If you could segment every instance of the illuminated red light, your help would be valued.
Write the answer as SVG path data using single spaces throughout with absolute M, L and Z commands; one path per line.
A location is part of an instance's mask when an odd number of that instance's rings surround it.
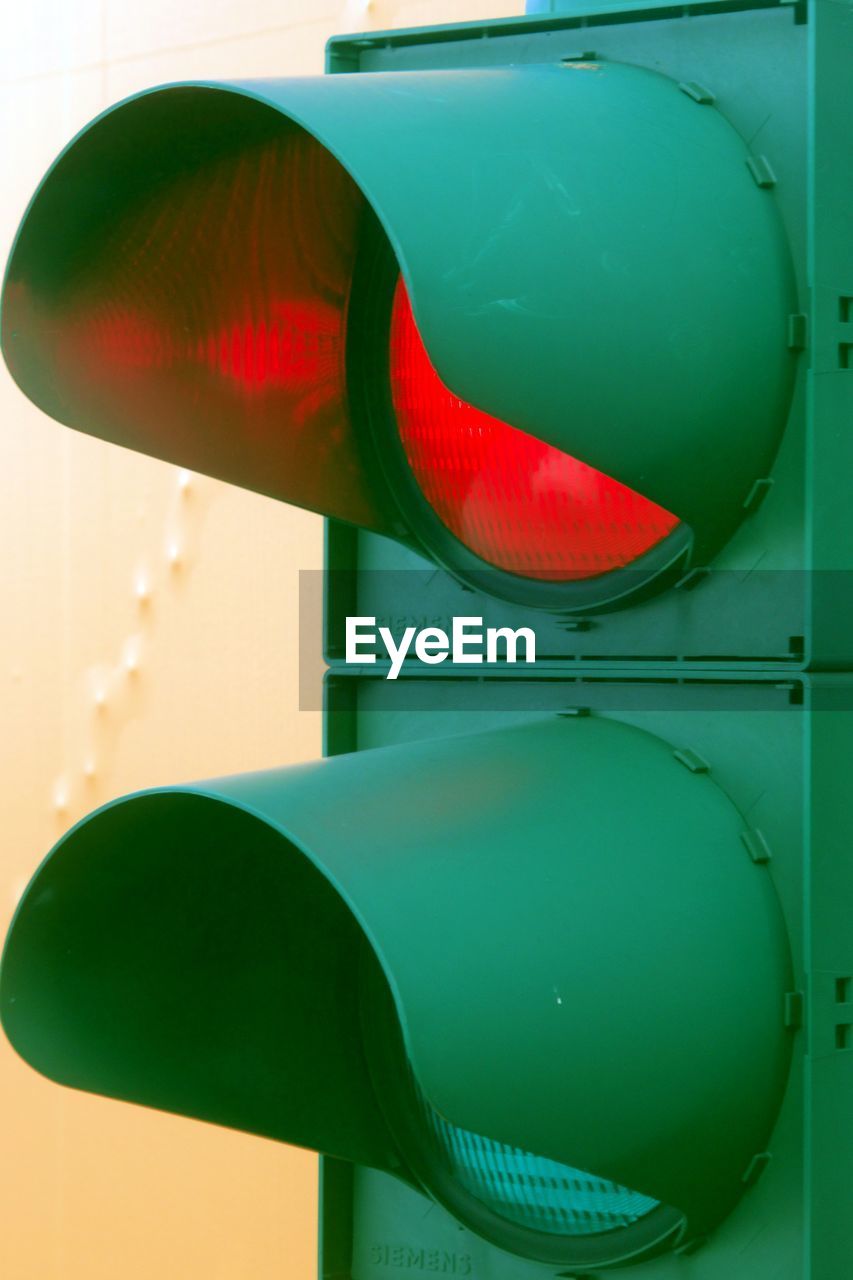
M 401 277 L 394 295 L 390 339 L 390 372 L 392 395 L 400 437 L 410 467 L 427 501 L 446 527 L 469 549 L 490 565 L 532 579 L 562 581 L 590 578 L 632 563 L 668 535 L 678 523 L 674 515 L 603 473 L 460 400 L 444 385 L 430 361 L 416 327 L 409 298 Z
M 43 391 L 54 415 L 95 435 L 353 523 L 381 529 L 387 524 L 366 476 L 351 421 L 346 374 L 346 319 L 364 197 L 335 159 L 310 136 L 295 128 L 252 140 L 250 116 L 245 146 L 222 146 L 215 137 L 143 192 L 117 197 L 96 236 L 77 225 L 84 268 L 35 288 L 29 279 L 7 289 L 17 329 L 39 337 L 25 375 Z
M 157 368 L 204 366 L 248 391 L 270 387 L 303 393 L 324 387 L 328 399 L 341 397 L 343 326 L 341 310 L 318 301 L 292 302 L 268 302 L 269 320 L 238 322 L 207 335 L 178 337 L 152 323 L 147 325 L 139 315 L 130 310 L 110 309 L 81 320 L 80 334 L 84 335 L 89 357 L 116 371 L 149 370 Z

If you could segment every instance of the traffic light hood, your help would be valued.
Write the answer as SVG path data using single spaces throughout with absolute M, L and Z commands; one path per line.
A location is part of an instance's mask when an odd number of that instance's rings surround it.
M 42 865 L 18 908 L 4 952 L 0 989 L 3 1028 L 20 1054 L 41 1072 L 65 1084 L 281 1139 L 428 1182 L 383 1090 L 383 1006 L 421 1094 L 446 1123 L 628 1187 L 684 1214 L 691 1234 L 702 1234 L 733 1206 L 752 1158 L 764 1149 L 784 1087 L 790 1050 L 782 1014 L 791 968 L 781 914 L 766 867 L 752 862 L 742 841 L 744 819 L 709 775 L 686 768 L 662 739 L 608 719 L 556 717 L 491 731 L 368 751 L 298 767 L 140 793 L 106 806 L 72 828 Z
M 754 482 L 768 474 L 785 423 L 793 376 L 786 321 L 796 306 L 790 255 L 772 191 L 755 184 L 745 144 L 719 111 L 660 74 L 618 63 L 570 61 L 563 64 L 168 86 L 139 95 L 104 113 L 68 146 L 45 178 L 24 219 L 9 264 L 3 300 L 2 344 L 7 363 L 23 391 L 47 413 L 75 428 L 328 514 L 406 538 L 407 515 L 373 465 L 351 394 L 352 333 L 364 327 L 361 306 L 366 227 L 377 225 L 399 263 L 425 349 L 444 384 L 460 399 L 596 469 L 673 514 L 703 562 L 733 533 Z M 358 341 L 359 360 L 370 365 L 370 342 Z

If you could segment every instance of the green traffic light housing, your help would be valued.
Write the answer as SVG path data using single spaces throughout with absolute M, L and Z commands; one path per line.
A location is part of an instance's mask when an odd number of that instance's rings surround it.
M 3 292 L 2 351 L 21 388 L 42 409 L 74 428 L 327 514 L 325 764 L 131 795 L 78 823 L 39 869 L 14 919 L 0 974 L 2 1023 L 19 1053 L 46 1075 L 72 1086 L 305 1145 L 322 1153 L 322 1280 L 402 1280 L 424 1270 L 499 1280 L 582 1280 L 630 1263 L 651 1280 L 835 1280 L 849 1263 L 853 1020 L 849 774 L 853 604 L 847 489 L 853 465 L 853 256 L 849 146 L 853 24 L 842 0 L 552 3 L 550 16 L 339 38 L 329 44 L 327 79 L 166 85 L 109 110 L 70 144 L 37 191 L 16 240 Z M 344 618 L 373 615 L 391 630 L 481 612 L 487 624 L 536 626 L 537 665 L 525 671 L 405 662 L 398 682 L 344 659 Z
M 383 1170 L 426 1190 L 478 1234 L 524 1257 L 572 1265 L 625 1262 L 705 1234 L 737 1204 L 751 1158 L 764 1148 L 783 1094 L 791 1053 L 783 1015 L 792 967 L 782 914 L 766 866 L 751 860 L 742 840 L 746 820 L 708 773 L 687 769 L 671 745 L 649 733 L 604 719 L 545 717 L 503 729 L 359 753 L 314 765 L 143 793 L 108 805 L 69 831 L 39 870 L 18 909 L 3 959 L 0 1009 L 6 1034 L 30 1064 L 61 1083 L 259 1133 Z
M 60 156 L 31 203 L 12 253 L 4 291 L 2 349 L 20 388 L 44 410 L 72 427 L 400 539 L 499 597 L 565 611 L 610 607 L 658 589 L 716 554 L 742 523 L 747 496 L 770 469 L 787 421 L 795 370 L 787 326 L 797 303 L 791 252 L 772 189 L 757 184 L 745 143 L 720 112 L 660 73 L 618 62 L 576 60 L 555 64 L 173 86 L 138 95 L 96 119 Z

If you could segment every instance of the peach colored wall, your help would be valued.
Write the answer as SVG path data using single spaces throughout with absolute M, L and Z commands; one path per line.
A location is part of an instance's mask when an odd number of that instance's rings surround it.
M 320 751 L 319 715 L 297 709 L 297 571 L 321 564 L 320 519 L 72 433 L 37 413 L 14 387 L 4 368 L 0 374 L 0 816 L 0 927 L 4 929 L 30 873 L 58 835 L 84 812 L 116 794 L 153 784 L 297 761 Z M 9 1280 L 304 1280 L 315 1274 L 316 1157 L 273 1143 L 65 1090 L 43 1080 L 19 1061 L 4 1040 L 0 1044 L 0 1277 Z M 522 0 L 28 0 L 21 0 L 4 11 L 0 74 L 0 146 L 3 199 L 0 205 L 0 251 L 4 260 L 26 200 L 55 153 L 89 118 L 111 102 L 147 85 L 177 79 L 321 72 L 324 43 L 333 32 L 509 15 L 523 10 Z

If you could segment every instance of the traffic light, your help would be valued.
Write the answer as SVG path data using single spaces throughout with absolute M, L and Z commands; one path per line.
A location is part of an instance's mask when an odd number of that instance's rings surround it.
M 137 96 L 98 119 L 56 162 L 28 210 L 9 264 L 3 334 L 7 362 L 24 392 L 65 424 L 396 537 L 494 595 L 574 616 L 618 606 L 710 564 L 742 529 L 746 510 L 769 485 L 790 410 L 797 359 L 787 341 L 798 306 L 791 246 L 769 180 L 735 128 L 691 86 L 627 62 L 553 59 L 541 64 L 397 72 L 224 85 L 169 87 Z M 642 615 L 641 654 L 661 643 L 653 616 Z
M 63 152 L 35 195 L 13 248 L 3 296 L 3 353 L 23 392 L 61 423 L 331 516 L 326 573 L 326 761 L 139 794 L 109 804 L 69 831 L 36 874 L 12 924 L 0 977 L 0 1009 L 8 1038 L 33 1066 L 62 1083 L 307 1146 L 323 1153 L 322 1274 L 329 1280 L 435 1273 L 502 1280 L 594 1275 L 619 1265 L 642 1280 L 829 1280 L 843 1274 L 853 1243 L 847 1203 L 853 1167 L 845 1126 L 853 1105 L 853 877 L 845 781 L 853 751 L 847 478 L 853 458 L 851 181 L 847 153 L 853 8 L 844 1 L 567 6 L 567 13 L 332 40 L 326 78 L 163 87 L 103 114 Z M 535 629 L 536 665 L 445 663 L 420 648 L 393 672 L 382 654 L 346 661 L 346 619 L 384 620 L 390 637 L 476 614 L 504 629 Z

